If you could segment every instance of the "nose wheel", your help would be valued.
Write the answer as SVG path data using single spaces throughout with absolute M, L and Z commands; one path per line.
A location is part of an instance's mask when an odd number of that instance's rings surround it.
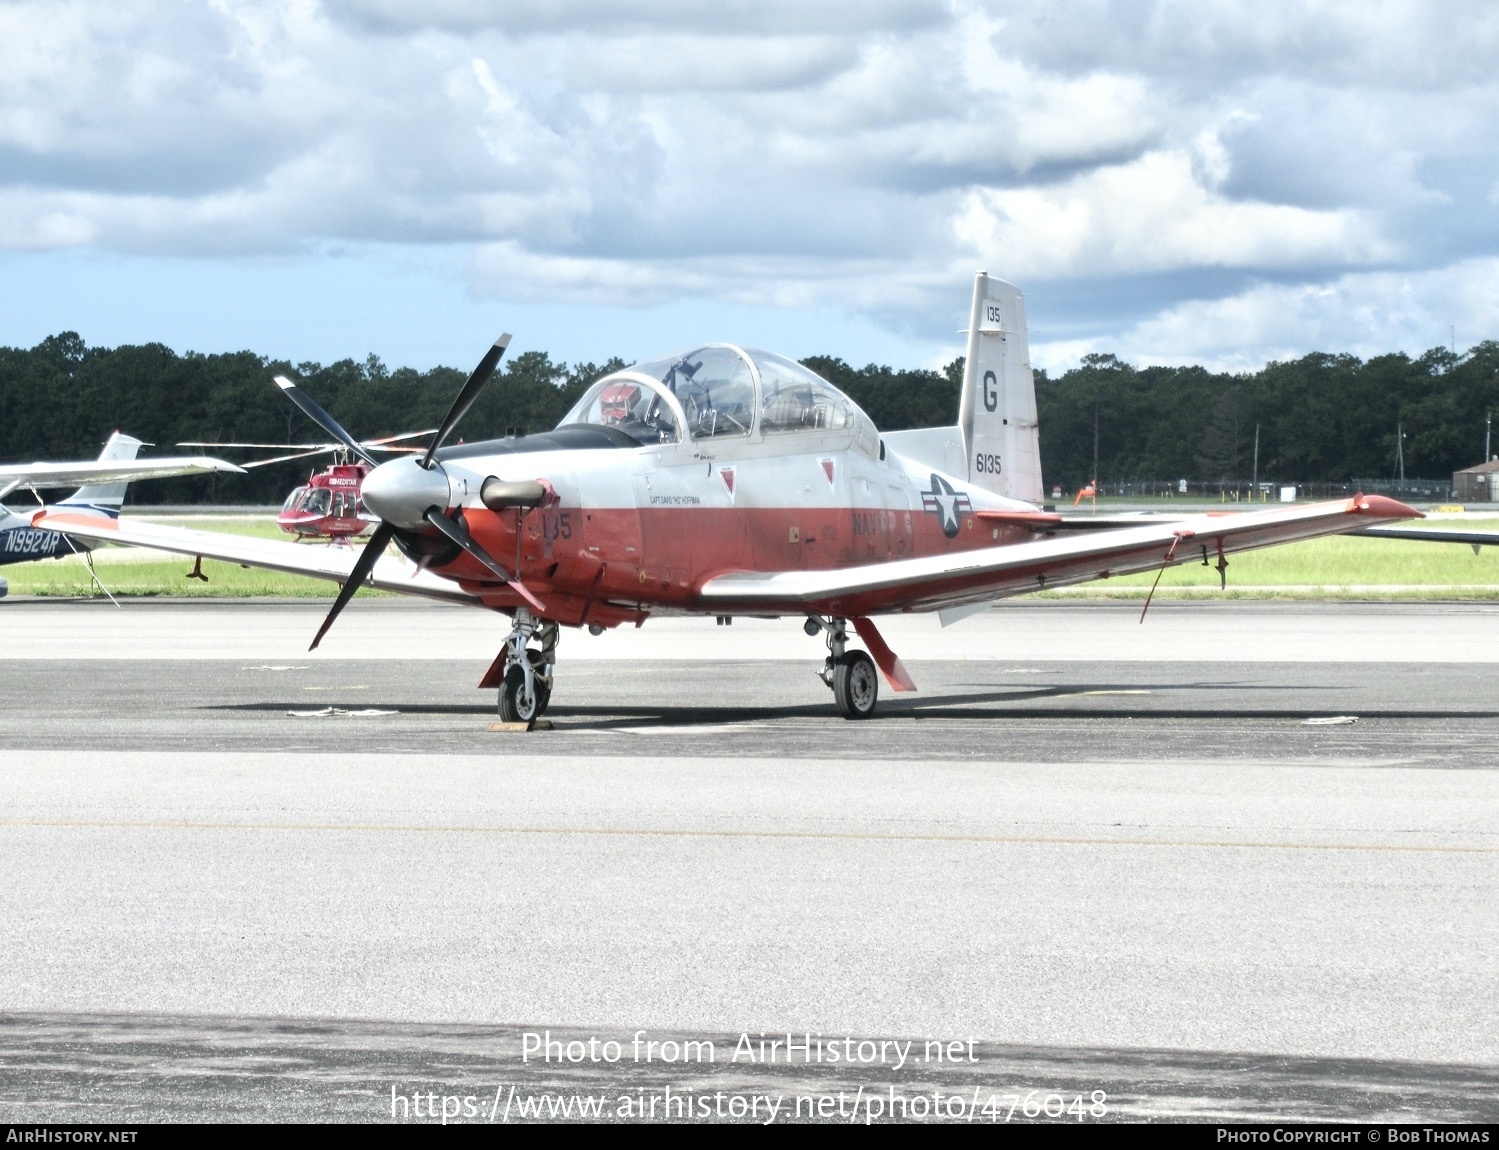
M 519 664 L 508 667 L 499 692 L 498 711 L 502 721 L 532 723 L 544 713 L 550 700 L 551 690 L 551 676 L 543 672 L 542 652 L 529 649 L 526 654 L 531 670 L 530 676 Z
M 498 712 L 502 721 L 532 724 L 544 713 L 550 701 L 556 648 L 559 630 L 557 623 L 537 619 L 524 609 L 516 611 L 514 626 L 506 641 L 506 665 L 498 696 Z M 539 650 L 528 645 L 533 636 L 540 642 Z
M 833 692 L 838 711 L 847 719 L 862 719 L 870 717 L 874 712 L 878 697 L 878 673 L 873 659 L 863 651 L 847 649 L 846 624 L 844 620 L 830 617 L 809 616 L 804 628 L 808 635 L 814 635 L 821 631 L 825 636 L 830 653 L 819 676 Z

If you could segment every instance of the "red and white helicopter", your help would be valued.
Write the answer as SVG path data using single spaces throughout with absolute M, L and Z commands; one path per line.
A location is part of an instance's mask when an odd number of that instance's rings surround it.
M 367 512 L 362 500 L 362 482 L 374 465 L 355 458 L 354 453 L 341 443 L 269 445 L 264 443 L 184 441 L 178 447 L 255 448 L 291 448 L 291 453 L 243 464 L 245 470 L 322 454 L 333 454 L 335 460 L 327 467 L 310 475 L 306 484 L 296 487 L 286 498 L 276 520 L 279 528 L 303 541 L 326 540 L 336 545 L 348 545 L 355 537 L 369 533 L 379 524 L 379 518 Z M 390 444 L 433 434 L 436 428 L 363 441 L 358 445 L 368 451 L 419 453 L 425 449 L 407 446 L 394 447 Z
M 362 584 L 482 605 L 512 617 L 512 630 L 480 686 L 498 687 L 501 717 L 531 723 L 548 707 L 562 627 L 600 630 L 665 614 L 803 616 L 808 635 L 823 634 L 828 650 L 822 674 L 843 716 L 862 719 L 875 712 L 879 672 L 896 692 L 915 685 L 873 622 L 881 614 L 936 611 L 947 624 L 1006 596 L 1200 560 L 1226 570 L 1228 553 L 1421 517 L 1412 507 L 1378 496 L 1088 531 L 1040 508 L 1042 490 L 1035 403 L 1022 294 L 981 272 L 975 282 L 958 426 L 882 434 L 855 404 L 822 378 L 790 359 L 729 344 L 710 345 L 627 368 L 598 380 L 552 432 L 443 447 L 497 366 L 510 338 L 502 335 L 466 382 L 425 455 L 376 464 L 364 447 L 289 379 L 276 380 L 287 396 L 341 444 L 373 467 L 363 485 L 364 501 L 381 521 L 361 554 L 310 554 L 296 545 L 135 523 L 86 523 L 56 512 L 39 515 L 37 524 L 84 536 L 318 576 L 343 583 L 313 648 Z M 868 651 L 850 647 L 849 624 Z M 392 542 L 410 563 L 385 555 Z

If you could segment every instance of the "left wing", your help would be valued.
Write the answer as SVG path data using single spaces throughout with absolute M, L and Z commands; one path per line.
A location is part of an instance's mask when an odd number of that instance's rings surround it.
M 347 582 L 358 556 L 351 548 L 312 549 L 295 543 L 179 528 L 154 523 L 89 517 L 54 511 L 40 511 L 33 518 L 31 525 L 98 542 L 112 542 L 214 559 L 342 583 Z M 461 590 L 456 583 L 415 567 L 403 558 L 386 555 L 377 562 L 365 585 L 434 599 L 482 606 L 482 600 Z
M 1420 511 L 1383 496 L 1358 496 L 1352 499 L 1254 512 L 1201 515 L 1142 526 L 1127 527 L 941 555 L 835 569 L 731 573 L 709 579 L 699 591 L 704 606 L 742 612 L 813 612 L 850 617 L 895 612 L 941 610 L 1017 594 L 1197 561 L 1217 565 L 1229 553 L 1356 530 L 1373 523 L 1424 517 Z
M 207 473 L 244 473 L 244 469 L 226 461 L 206 456 L 179 456 L 152 459 L 104 460 L 61 463 L 37 463 L 14 465 L 0 465 L 0 498 L 17 488 L 41 489 L 105 483 L 124 483 L 147 479 Z

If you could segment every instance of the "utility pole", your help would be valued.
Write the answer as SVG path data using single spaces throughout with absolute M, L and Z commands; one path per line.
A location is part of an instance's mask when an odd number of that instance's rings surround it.
M 1095 399 L 1093 447 L 1092 483 L 1096 489 L 1098 476 L 1099 438 L 1098 403 L 1097 395 L 1095 393 Z
M 1252 471 L 1252 481 L 1250 493 L 1250 501 L 1253 502 L 1258 493 L 1258 458 L 1260 431 L 1260 424 L 1256 422 L 1254 441 Z
M 1490 450 L 1491 444 L 1491 410 L 1486 412 L 1486 420 L 1484 462 L 1489 462 L 1492 458 Z
M 1399 479 L 1403 486 L 1405 478 L 1405 465 L 1403 453 L 1403 428 L 1401 423 L 1397 422 L 1397 458 Z

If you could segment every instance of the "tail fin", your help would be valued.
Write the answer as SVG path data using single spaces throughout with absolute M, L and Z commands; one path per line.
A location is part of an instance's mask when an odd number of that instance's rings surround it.
M 966 455 L 966 476 L 972 484 L 1005 497 L 1040 504 L 1043 494 L 1034 382 L 1029 359 L 1023 295 L 1012 285 L 979 272 L 975 281 L 959 419 Z
M 76 512 L 117 518 L 129 483 L 114 483 L 82 486 L 58 505 Z M 100 461 L 127 460 L 135 459 L 143 442 L 116 430 L 105 445 L 99 457 Z

